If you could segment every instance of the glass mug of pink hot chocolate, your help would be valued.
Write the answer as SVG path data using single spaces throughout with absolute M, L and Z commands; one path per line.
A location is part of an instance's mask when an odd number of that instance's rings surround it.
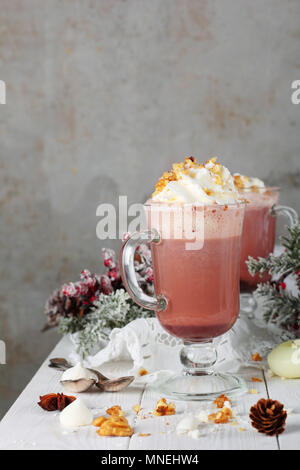
M 168 333 L 184 341 L 180 356 L 183 367 L 183 373 L 172 377 L 158 385 L 159 392 L 169 397 L 188 400 L 211 399 L 223 393 L 232 396 L 245 391 L 246 386 L 243 380 L 236 376 L 214 372 L 213 367 L 217 357 L 212 340 L 228 331 L 234 325 L 239 313 L 239 290 L 240 246 L 245 203 L 239 201 L 232 177 L 227 169 L 211 159 L 204 165 L 197 164 L 194 159 L 189 158 L 180 164 L 175 164 L 171 172 L 165 173 L 157 185 L 153 197 L 144 205 L 148 229 L 130 236 L 123 245 L 121 252 L 121 265 L 123 282 L 129 294 L 139 305 L 155 311 L 159 322 Z M 134 252 L 140 241 L 149 241 L 151 245 L 154 280 L 155 297 L 147 296 L 138 284 L 134 269 Z
M 250 314 L 255 309 L 256 303 L 251 294 L 256 288 L 258 283 L 268 281 L 271 277 L 269 274 L 252 276 L 248 270 L 247 261 L 249 256 L 257 259 L 260 257 L 265 258 L 274 251 L 276 232 L 276 225 L 277 215 L 283 215 L 287 217 L 290 226 L 293 226 L 299 220 L 295 210 L 286 206 L 278 205 L 280 192 L 278 187 L 266 187 L 261 179 L 255 178 L 250 178 L 236 173 L 234 176 L 235 185 L 241 196 L 246 202 L 242 235 L 241 250 L 240 282 L 241 298 L 241 308 Z

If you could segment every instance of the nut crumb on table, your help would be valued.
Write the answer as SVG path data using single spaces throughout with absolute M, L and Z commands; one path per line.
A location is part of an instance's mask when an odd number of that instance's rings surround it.
M 154 415 L 159 416 L 171 415 L 175 414 L 175 406 L 173 402 L 167 403 L 167 402 L 165 398 L 162 398 L 157 402 L 156 407 L 154 413 Z
M 252 354 L 252 359 L 255 363 L 256 362 L 262 361 L 262 358 L 259 353 L 256 353 Z

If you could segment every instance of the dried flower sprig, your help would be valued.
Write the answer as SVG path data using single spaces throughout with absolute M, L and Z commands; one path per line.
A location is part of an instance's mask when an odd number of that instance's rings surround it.
M 84 269 L 81 273 L 79 281 L 65 284 L 60 288 L 55 290 L 45 303 L 45 313 L 47 317 L 47 325 L 43 329 L 58 326 L 61 318 L 74 318 L 74 324 L 73 330 L 78 331 L 78 323 L 85 315 L 89 314 L 94 306 L 94 302 L 99 300 L 101 294 L 106 295 L 110 295 L 119 289 L 124 288 L 123 286 L 117 259 L 114 250 L 103 248 L 102 253 L 104 260 L 105 273 L 101 275 L 96 274 Z M 138 281 L 141 286 L 146 292 L 151 294 L 153 291 L 153 273 L 151 263 L 151 251 L 147 245 L 142 244 L 136 249 L 135 264 L 135 268 Z
M 80 281 L 65 284 L 59 289 L 55 290 L 46 302 L 45 311 L 48 320 L 45 329 L 57 326 L 62 334 L 78 333 L 77 344 L 77 351 L 83 356 L 89 354 L 95 345 L 102 339 L 106 340 L 111 330 L 117 327 L 121 328 L 134 319 L 139 318 L 152 317 L 155 313 L 137 306 L 124 290 L 117 258 L 114 250 L 103 248 L 102 253 L 104 260 L 105 273 L 101 275 L 95 274 L 86 269 L 81 272 Z M 151 252 L 149 246 L 141 243 L 137 248 L 135 256 L 135 269 L 138 281 L 142 289 L 149 294 L 153 293 L 153 272 L 151 262 Z

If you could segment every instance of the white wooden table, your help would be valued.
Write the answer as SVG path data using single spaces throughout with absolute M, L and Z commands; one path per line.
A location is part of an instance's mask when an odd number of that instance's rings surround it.
M 82 427 L 73 432 L 67 432 L 59 426 L 59 412 L 46 412 L 37 405 L 40 395 L 55 392 L 64 392 L 59 383 L 61 372 L 48 367 L 49 359 L 47 358 L 30 382 L 0 423 L 0 449 L 54 449 L 115 450 L 163 450 L 246 449 L 253 450 L 300 449 L 300 380 L 283 380 L 277 377 L 268 378 L 266 374 L 256 368 L 246 369 L 241 373 L 247 381 L 250 389 L 256 388 L 257 394 L 248 393 L 233 403 L 237 410 L 239 420 L 245 421 L 245 431 L 238 428 L 242 425 L 234 426 L 227 424 L 219 425 L 219 430 L 213 433 L 209 433 L 195 440 L 185 435 L 177 435 L 175 431 L 176 425 L 182 418 L 184 413 L 199 410 L 199 402 L 176 402 L 177 415 L 162 417 L 151 417 L 148 412 L 153 411 L 159 397 L 142 385 L 137 386 L 133 384 L 121 393 L 100 393 L 96 391 L 79 394 L 96 417 L 103 414 L 108 407 L 118 404 L 125 410 L 127 419 L 135 431 L 131 438 L 123 437 L 99 437 L 94 426 Z M 259 399 L 268 397 L 281 401 L 287 409 L 292 410 L 287 419 L 285 432 L 277 437 L 270 437 L 259 433 L 247 424 L 249 409 Z M 63 338 L 48 357 L 68 357 L 71 346 L 68 338 Z M 131 407 L 139 403 L 143 409 L 137 416 Z M 252 376 L 262 378 L 262 383 L 251 382 Z M 139 433 L 151 433 L 146 437 L 140 437 Z

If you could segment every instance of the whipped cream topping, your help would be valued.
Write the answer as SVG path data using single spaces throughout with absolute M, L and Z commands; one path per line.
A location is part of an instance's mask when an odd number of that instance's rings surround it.
M 216 204 L 228 204 L 236 202 L 239 198 L 239 194 L 234 184 L 234 180 L 231 174 L 227 168 L 216 162 L 216 158 L 212 158 L 204 164 L 198 164 L 193 157 L 189 157 L 182 163 L 173 164 L 173 169 L 169 172 L 165 172 L 156 185 L 155 190 L 152 196 L 152 201 L 168 203 L 193 203 Z
M 240 173 L 235 173 L 233 176 L 235 186 L 238 190 L 245 189 L 252 189 L 263 188 L 266 186 L 265 185 L 263 181 L 256 177 L 248 177 L 244 175 L 238 174 Z

